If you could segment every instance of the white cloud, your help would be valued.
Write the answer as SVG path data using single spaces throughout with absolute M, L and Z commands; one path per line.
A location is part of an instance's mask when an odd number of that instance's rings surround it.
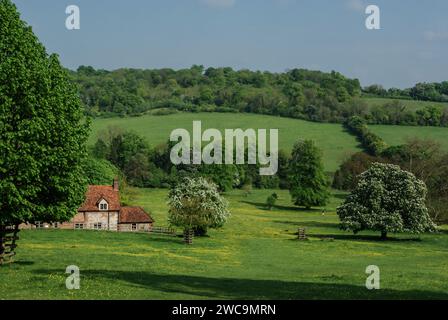
M 348 8 L 354 11 L 363 12 L 365 11 L 365 9 L 367 6 L 364 2 L 363 0 L 348 0 L 346 4 Z
M 430 41 L 435 41 L 448 40 L 448 32 L 442 32 L 428 31 L 424 33 L 424 36 L 425 40 Z
M 234 6 L 236 2 L 236 0 L 201 0 L 203 3 L 211 7 L 229 8 Z

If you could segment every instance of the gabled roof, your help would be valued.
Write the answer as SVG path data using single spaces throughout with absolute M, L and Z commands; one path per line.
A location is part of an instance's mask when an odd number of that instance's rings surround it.
M 119 190 L 114 190 L 113 186 L 105 186 L 89 185 L 86 195 L 86 199 L 84 203 L 78 211 L 82 212 L 87 211 L 99 211 L 98 204 L 102 199 L 106 200 L 108 203 L 108 211 L 118 211 L 121 209 L 119 195 Z
M 146 213 L 144 209 L 140 207 L 122 207 L 120 211 L 119 218 L 119 223 L 123 224 L 124 223 L 151 223 L 155 221 L 150 217 L 151 216 L 147 213 Z

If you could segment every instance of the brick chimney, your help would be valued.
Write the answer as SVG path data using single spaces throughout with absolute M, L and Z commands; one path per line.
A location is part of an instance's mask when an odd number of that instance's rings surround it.
M 119 183 L 118 178 L 114 178 L 113 183 L 113 190 L 115 191 L 119 191 Z

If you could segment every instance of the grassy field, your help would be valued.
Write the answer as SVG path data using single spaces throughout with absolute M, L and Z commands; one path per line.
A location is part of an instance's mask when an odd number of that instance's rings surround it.
M 386 103 L 388 102 L 399 101 L 405 105 L 408 111 L 415 111 L 421 109 L 422 109 L 427 106 L 437 106 L 441 108 L 448 107 L 448 103 L 436 102 L 425 101 L 407 100 L 398 99 L 378 98 L 370 98 L 364 97 L 363 100 L 365 100 L 369 106 L 369 107 L 382 106 Z
M 412 236 L 404 234 L 396 235 L 388 242 L 379 241 L 377 234 L 367 232 L 357 235 L 340 231 L 337 226 L 338 220 L 334 212 L 344 195 L 335 193 L 323 216 L 322 209 L 306 211 L 291 207 L 288 192 L 278 191 L 280 198 L 278 205 L 271 211 L 265 210 L 262 204 L 272 191 L 259 189 L 247 197 L 239 190 L 226 195 L 231 205 L 232 217 L 223 229 L 209 232 L 209 237 L 195 239 L 193 246 L 185 246 L 180 238 L 106 232 L 46 230 L 22 231 L 16 264 L 0 268 L 0 299 L 231 299 L 416 299 L 448 299 L 448 229 L 433 235 Z M 133 202 L 150 210 L 158 226 L 166 225 L 166 190 L 154 190 L 134 189 Z M 370 291 L 365 288 L 366 267 L 373 264 L 381 268 L 381 290 Z M 81 269 L 81 289 L 70 291 L 65 288 L 66 266 L 75 264 Z M 311 240 L 304 242 L 297 241 L 295 233 L 299 226 L 306 227 Z
M 225 129 L 252 128 L 279 129 L 279 148 L 289 151 L 298 139 L 314 139 L 319 148 L 323 150 L 323 159 L 326 170 L 334 172 L 346 157 L 355 152 L 360 150 L 356 138 L 346 133 L 340 124 L 330 124 L 316 123 L 293 119 L 261 115 L 245 114 L 201 113 L 181 113 L 167 116 L 156 116 L 148 115 L 140 117 L 128 118 L 95 119 L 93 127 L 90 143 L 93 144 L 96 140 L 99 131 L 103 130 L 109 126 L 117 126 L 127 130 L 132 130 L 146 137 L 152 146 L 168 141 L 171 131 L 178 128 L 184 128 L 192 131 L 193 120 L 201 120 L 203 129 L 214 128 L 221 130 Z
M 397 145 L 405 143 L 409 139 L 415 138 L 424 139 L 428 139 L 433 140 L 438 142 L 445 151 L 448 151 L 448 128 L 440 127 L 428 127 L 406 126 L 399 126 L 377 125 L 369 125 L 369 129 L 373 132 L 381 137 L 389 145 Z

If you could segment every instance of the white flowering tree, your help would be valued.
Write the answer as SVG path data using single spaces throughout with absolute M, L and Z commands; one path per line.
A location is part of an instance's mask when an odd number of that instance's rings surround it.
M 341 229 L 350 230 L 356 233 L 363 230 L 381 231 L 381 238 L 386 239 L 388 233 L 406 232 L 419 234 L 419 233 L 435 231 L 435 225 L 431 220 L 425 202 L 427 189 L 423 181 L 416 178 L 412 173 L 402 170 L 399 166 L 379 163 L 374 163 L 368 170 L 361 174 L 358 184 L 354 191 L 349 195 L 344 204 L 337 209 L 337 213 L 341 221 Z
M 219 193 L 216 185 L 201 177 L 195 178 L 184 178 L 170 191 L 168 203 L 169 207 L 169 220 L 170 224 L 176 226 L 184 228 L 185 233 L 197 229 L 207 230 L 209 228 L 219 228 L 223 226 L 230 215 L 228 208 L 228 203 Z

